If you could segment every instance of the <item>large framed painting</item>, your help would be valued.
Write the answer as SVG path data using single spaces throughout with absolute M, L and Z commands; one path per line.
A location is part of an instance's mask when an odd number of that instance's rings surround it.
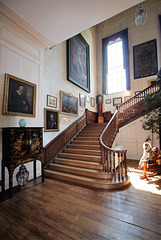
M 150 41 L 134 46 L 133 48 L 134 66 L 134 79 L 136 79 L 154 75 L 156 75 L 158 71 L 158 67 L 157 52 L 157 48 L 156 39 Z
M 78 98 L 75 97 L 70 94 L 68 94 L 62 91 L 60 91 L 60 113 L 65 114 L 74 115 L 72 116 L 77 116 L 78 114 Z
M 36 107 L 36 85 L 27 81 L 11 75 L 6 73 L 5 76 L 4 90 L 3 103 L 3 114 L 6 115 L 14 115 L 31 117 L 35 117 Z
M 45 108 L 44 111 L 44 131 L 47 132 L 55 131 L 59 131 L 59 111 L 53 110 L 54 109 L 49 109 Z
M 89 65 L 90 67 L 89 60 L 89 46 L 88 44 L 81 34 L 79 34 L 67 40 L 67 79 L 81 88 L 88 92 L 90 92 L 90 74 Z

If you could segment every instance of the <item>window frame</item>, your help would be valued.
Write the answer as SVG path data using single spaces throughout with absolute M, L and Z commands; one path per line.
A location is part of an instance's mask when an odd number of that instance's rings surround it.
M 130 79 L 129 62 L 129 54 L 128 37 L 128 29 L 124 29 L 126 30 L 121 31 L 103 39 L 102 40 L 102 46 L 103 64 L 103 86 L 102 90 L 103 94 L 108 94 L 107 89 L 107 85 L 106 76 L 108 72 L 107 51 L 107 46 L 110 41 L 114 41 L 119 38 L 121 38 L 123 46 L 123 64 L 124 68 L 126 71 L 126 90 L 130 90 Z

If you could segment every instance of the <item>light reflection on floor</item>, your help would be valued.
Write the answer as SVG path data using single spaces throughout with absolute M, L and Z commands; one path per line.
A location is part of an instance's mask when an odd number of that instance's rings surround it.
M 134 188 L 141 190 L 148 191 L 157 194 L 161 195 L 161 175 L 157 175 L 152 177 L 148 177 L 147 179 L 140 179 L 140 176 L 143 176 L 143 170 L 140 170 L 134 167 L 128 167 L 128 174 L 130 177 L 130 181 Z

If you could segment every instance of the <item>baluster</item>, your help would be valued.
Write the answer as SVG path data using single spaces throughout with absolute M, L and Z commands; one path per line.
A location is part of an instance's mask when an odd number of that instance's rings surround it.
M 109 168 L 110 166 L 110 172 L 112 172 L 112 159 L 111 155 L 112 157 L 112 152 L 109 152 L 110 156 L 110 161 L 109 166 L 110 164 Z
M 127 165 L 126 152 L 124 154 L 124 160 L 125 172 L 125 176 L 127 179 Z
M 113 151 L 113 167 L 114 175 L 114 179 L 116 179 L 116 175 L 115 162 L 115 153 Z

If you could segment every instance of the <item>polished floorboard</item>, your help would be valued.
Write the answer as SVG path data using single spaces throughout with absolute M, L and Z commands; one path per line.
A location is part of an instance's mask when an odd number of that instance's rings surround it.
M 137 170 L 138 161 L 128 161 L 128 170 L 131 180 L 131 184 L 126 188 L 119 190 L 96 190 L 54 180 L 45 179 L 45 182 L 19 191 L 12 198 L 0 203 L 0 240 L 20 239 L 37 240 L 43 239 L 48 240 L 52 239 L 67 240 L 71 239 L 80 240 L 90 239 L 91 240 L 98 240 L 113 239 L 126 240 L 142 239 L 157 240 L 161 239 L 161 177 L 160 175 L 144 180 L 140 180 L 139 175 L 142 174 L 141 170 Z

